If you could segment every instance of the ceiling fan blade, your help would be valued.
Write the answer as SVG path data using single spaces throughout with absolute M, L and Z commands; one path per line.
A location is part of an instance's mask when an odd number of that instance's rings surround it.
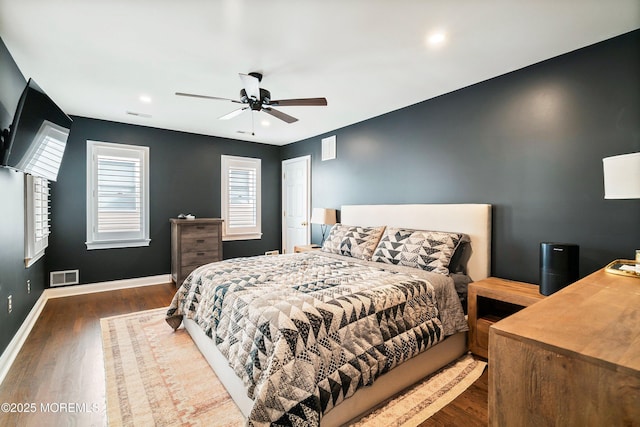
M 260 80 L 256 77 L 252 75 L 239 73 L 239 75 L 245 90 L 248 97 L 258 100 L 260 99 L 260 91 L 259 86 Z
M 248 107 L 245 107 L 238 109 L 231 112 L 227 114 L 220 117 L 218 118 L 221 120 L 227 120 L 235 117 L 242 113 L 244 111 L 250 108 Z
M 270 101 L 269 105 L 274 106 L 326 106 L 327 102 L 326 98 L 305 98 L 303 99 L 295 99 L 273 100 Z
M 193 94 L 179 92 L 175 92 L 175 95 L 187 97 L 192 97 L 196 98 L 209 99 L 217 100 L 230 101 L 236 103 L 240 103 L 242 102 L 236 100 L 225 98 L 212 96 Z
M 268 107 L 263 107 L 262 110 L 263 111 L 275 117 L 288 123 L 292 123 L 298 121 L 298 119 L 282 112 Z

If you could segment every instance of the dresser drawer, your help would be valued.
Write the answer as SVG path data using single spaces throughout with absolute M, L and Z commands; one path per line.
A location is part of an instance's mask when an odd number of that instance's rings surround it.
M 214 250 L 210 251 L 186 252 L 182 253 L 180 265 L 183 266 L 201 265 L 212 262 L 218 260 L 218 251 Z
M 198 264 L 196 265 L 182 266 L 181 269 L 182 276 L 181 281 L 184 281 L 189 275 L 192 272 L 197 268 L 201 266 L 203 264 Z
M 217 236 L 213 237 L 205 236 L 187 236 L 183 235 L 181 238 L 181 244 L 182 252 L 191 252 L 212 251 L 216 251 L 219 244 L 219 240 Z
M 200 238 L 213 238 L 217 239 L 219 235 L 219 225 L 215 224 L 191 224 L 187 225 L 183 225 L 181 231 L 181 235 L 182 239 L 195 237 Z

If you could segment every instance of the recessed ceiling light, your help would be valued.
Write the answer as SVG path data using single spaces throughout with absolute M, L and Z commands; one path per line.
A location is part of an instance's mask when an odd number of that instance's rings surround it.
M 151 103 L 152 101 L 151 97 L 147 95 L 140 95 L 139 100 L 144 103 Z
M 262 126 L 266 127 L 270 126 L 270 122 L 267 120 L 262 120 L 261 123 Z
M 435 32 L 428 36 L 427 40 L 430 45 L 435 46 L 441 45 L 445 40 L 446 38 L 445 33 L 441 32 Z

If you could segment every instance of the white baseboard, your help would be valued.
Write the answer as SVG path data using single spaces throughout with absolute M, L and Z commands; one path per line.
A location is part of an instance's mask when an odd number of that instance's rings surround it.
M 171 274 L 119 280 L 90 284 L 69 286 L 58 288 L 51 288 L 45 289 L 30 311 L 11 341 L 0 357 L 0 384 L 3 382 L 6 376 L 44 307 L 49 299 L 114 290 L 162 284 L 171 282 Z
M 82 285 L 77 285 L 46 289 L 42 294 L 47 294 L 47 299 L 63 297 L 107 291 L 113 290 L 130 288 L 168 283 L 172 281 L 170 274 L 161 275 L 111 281 Z

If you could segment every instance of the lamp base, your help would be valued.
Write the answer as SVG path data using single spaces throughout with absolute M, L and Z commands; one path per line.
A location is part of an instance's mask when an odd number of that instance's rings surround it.
M 320 246 L 322 246 L 324 242 L 325 238 L 326 229 L 326 225 L 325 224 L 321 224 L 320 226 L 322 235 L 321 243 Z

